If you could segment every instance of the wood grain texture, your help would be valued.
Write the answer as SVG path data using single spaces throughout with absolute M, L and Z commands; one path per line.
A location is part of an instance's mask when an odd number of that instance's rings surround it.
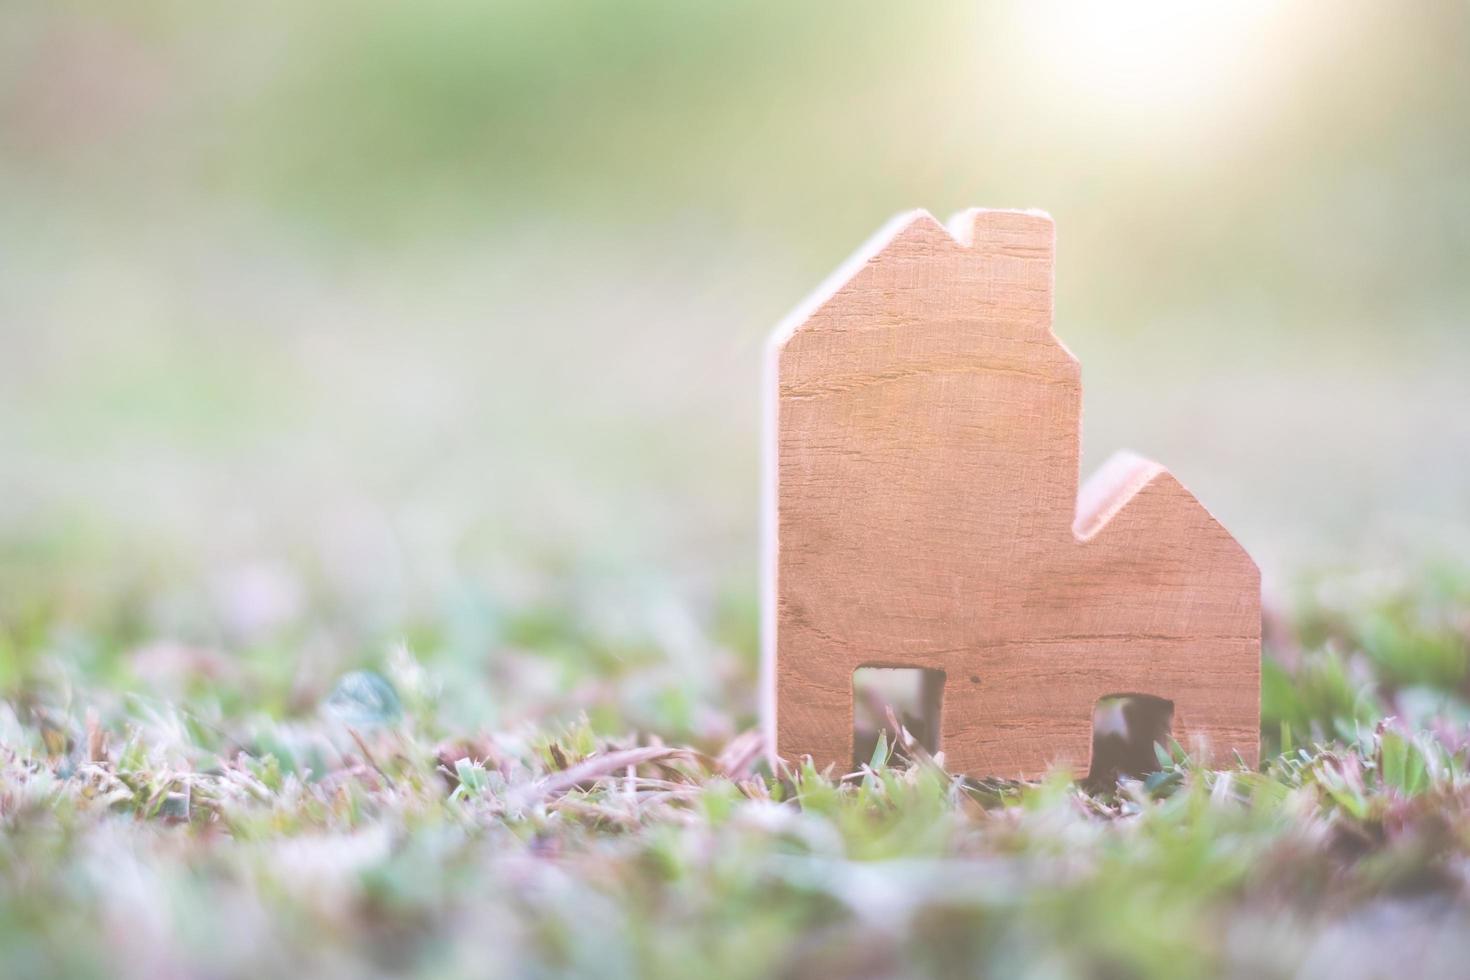
M 959 214 L 945 227 L 923 211 L 895 218 L 772 337 L 767 385 L 763 709 L 768 745 L 782 758 L 848 767 L 852 750 L 852 672 L 862 666 L 919 667 L 945 671 L 939 747 L 952 771 L 1032 779 L 1058 764 L 1085 772 L 1090 758 L 1094 703 L 1107 694 L 1142 693 L 1174 701 L 1174 737 L 1211 763 L 1258 762 L 1261 579 L 1254 563 L 1227 531 L 1162 467 L 1127 453 L 1116 456 L 1079 491 L 1081 386 L 1078 362 L 1051 332 L 1054 225 L 1041 213 L 974 210 Z

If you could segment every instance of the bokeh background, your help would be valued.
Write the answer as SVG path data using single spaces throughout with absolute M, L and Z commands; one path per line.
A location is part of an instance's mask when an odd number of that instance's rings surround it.
M 1309 566 L 1462 550 L 1470 527 L 1470 8 L 1463 3 L 974 4 L 421 1 L 417 3 L 3 0 L 0 25 L 0 602 L 13 631 L 30 616 L 53 623 L 135 594 L 136 634 L 251 639 L 324 606 L 352 637 L 299 636 L 292 669 L 311 663 L 312 647 L 388 635 L 423 617 L 473 625 L 560 582 L 585 581 L 614 626 L 626 591 L 675 609 L 657 628 L 677 648 L 683 608 L 713 609 L 744 630 L 755 598 L 760 356 L 766 331 L 893 212 L 922 206 L 942 216 L 967 205 L 1046 208 L 1059 224 L 1057 332 L 1082 360 L 1086 385 L 1085 470 L 1124 446 L 1165 461 L 1258 555 L 1273 590 Z
M 1101 0 L 1012 2 L 532 0 L 0 0 L 0 973 L 10 976 L 910 976 L 1450 976 L 1465 973 L 1470 857 L 1470 5 L 1462 0 Z M 1125 446 L 1161 459 L 1239 536 L 1266 571 L 1261 771 L 1208 772 L 1174 757 L 1141 783 L 1017 787 L 952 781 L 930 764 L 886 769 L 887 734 L 842 788 L 816 772 L 759 774 L 755 714 L 760 365 L 767 331 L 895 211 L 1041 207 L 1059 228 L 1056 330 L 1084 365 L 1086 470 Z

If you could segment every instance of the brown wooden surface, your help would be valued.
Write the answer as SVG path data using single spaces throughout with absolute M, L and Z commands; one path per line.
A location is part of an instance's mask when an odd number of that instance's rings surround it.
M 861 666 L 923 667 L 945 671 L 939 745 L 952 772 L 1034 779 L 1056 763 L 1087 771 L 1095 701 L 1113 693 L 1149 694 L 1174 701 L 1173 736 L 1211 762 L 1258 761 L 1260 588 L 1258 568 L 1232 537 L 1164 468 L 1129 454 L 1118 455 L 1079 491 L 1081 385 L 1078 362 L 1051 333 L 1054 236 L 1051 219 L 1035 212 L 968 211 L 943 226 L 922 211 L 896 218 L 772 337 L 768 380 L 763 710 L 769 743 L 787 761 L 806 755 L 846 771 L 852 754 L 852 671 Z

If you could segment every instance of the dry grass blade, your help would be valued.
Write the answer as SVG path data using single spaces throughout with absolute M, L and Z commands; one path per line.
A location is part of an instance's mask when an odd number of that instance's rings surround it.
M 732 739 L 715 760 L 716 769 L 721 773 L 733 779 L 740 779 L 749 776 L 765 749 L 765 740 L 758 729 L 749 729 Z
M 652 762 L 677 757 L 696 758 L 691 750 L 666 746 L 648 746 L 611 752 L 591 757 L 564 771 L 552 775 L 528 787 L 513 800 L 517 805 L 525 806 L 565 793 L 583 784 L 613 776 L 628 768 Z
M 948 777 L 947 773 L 939 762 L 900 721 L 891 705 L 885 705 L 886 720 L 894 734 L 902 755 L 920 766 L 932 769 Z

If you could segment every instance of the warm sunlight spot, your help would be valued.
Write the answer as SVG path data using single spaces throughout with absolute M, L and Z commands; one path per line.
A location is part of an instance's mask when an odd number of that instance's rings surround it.
M 1237 0 L 1227 3 L 1181 3 L 1164 0 L 1123 0 L 1111 3 L 1069 3 L 1058 0 L 1042 0 L 1017 6 L 1017 16 L 1028 55 L 1047 66 L 1047 78 L 1061 90 L 1056 94 L 1075 106 L 1127 117 L 1151 119 L 1189 111 L 1214 111 L 1242 98 L 1270 68 L 1268 50 L 1287 25 L 1282 6 L 1261 0 Z

